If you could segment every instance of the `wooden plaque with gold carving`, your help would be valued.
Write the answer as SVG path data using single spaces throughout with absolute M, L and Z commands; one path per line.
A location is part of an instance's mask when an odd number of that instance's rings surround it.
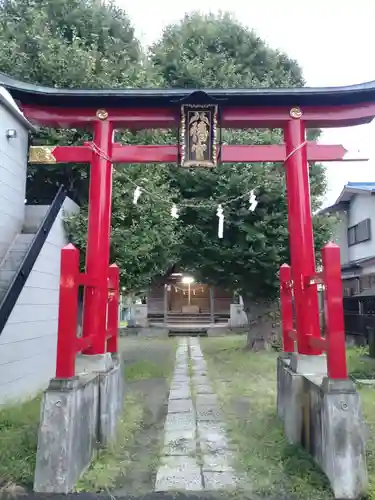
M 57 163 L 56 159 L 53 153 L 57 146 L 30 146 L 29 151 L 29 163 L 35 164 L 53 164 Z
M 217 119 L 218 109 L 217 105 L 187 105 L 182 105 L 181 112 L 181 126 L 180 130 L 181 148 L 181 166 L 186 167 L 215 167 L 217 164 Z

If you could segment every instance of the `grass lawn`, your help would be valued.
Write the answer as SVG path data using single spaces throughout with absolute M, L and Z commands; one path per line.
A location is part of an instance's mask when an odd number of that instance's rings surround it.
M 244 350 L 245 337 L 227 337 L 202 339 L 201 344 L 209 367 L 209 371 L 226 418 L 228 434 L 235 446 L 238 470 L 247 474 L 253 489 L 252 495 L 275 498 L 291 498 L 301 500 L 328 500 L 333 498 L 327 480 L 307 453 L 298 447 L 289 445 L 284 439 L 282 427 L 276 415 L 276 352 L 255 353 Z M 238 493 L 241 498 L 245 498 L 244 493 Z
M 362 409 L 366 423 L 368 427 L 367 440 L 367 454 L 369 478 L 369 492 L 368 499 L 375 500 L 375 386 L 369 386 L 358 384 L 357 387 L 360 394 Z M 347 350 L 348 370 L 352 377 L 356 379 L 375 379 L 375 360 L 367 356 L 369 350 L 362 348 L 352 348 Z
M 362 408 L 365 420 L 368 426 L 369 431 L 367 437 L 367 461 L 369 477 L 369 494 L 368 499 L 375 500 L 375 388 L 361 386 L 359 389 L 361 400 Z
M 37 443 L 37 437 L 40 413 L 40 396 L 19 405 L 0 409 L 0 491 L 14 484 L 21 485 L 28 488 L 32 488 L 34 476 L 34 472 Z

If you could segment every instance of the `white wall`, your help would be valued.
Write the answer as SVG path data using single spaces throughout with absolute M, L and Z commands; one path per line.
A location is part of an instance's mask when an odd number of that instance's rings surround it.
M 30 233 L 36 232 L 42 219 L 44 218 L 50 206 L 44 205 L 31 205 L 26 207 L 25 216 L 24 220 L 23 229 L 26 232 L 32 232 Z
M 343 211 L 336 214 L 338 221 L 335 227 L 333 237 L 333 241 L 340 246 L 340 259 L 341 265 L 347 264 L 349 261 L 349 255 L 347 234 L 348 224 L 348 216 L 346 212 Z
M 41 251 L 6 325 L 0 337 L 0 405 L 10 401 L 26 399 L 46 387 L 49 381 L 55 374 L 57 335 L 60 261 L 61 249 L 67 242 L 63 224 L 64 213 L 78 210 L 77 205 L 70 200 L 66 199 Z M 31 211 L 35 216 L 35 209 L 30 206 Z M 45 208 L 39 208 L 40 212 L 45 212 Z
M 362 275 L 373 274 L 375 273 L 375 265 L 373 264 L 371 265 L 367 265 L 363 267 L 362 271 Z
M 375 256 L 375 197 L 367 194 L 360 194 L 362 195 L 357 195 L 352 198 L 350 204 L 350 208 L 348 216 L 348 228 L 362 221 L 367 218 L 371 218 L 371 240 L 351 246 L 349 248 L 349 260 L 353 261 L 364 258 Z
M 21 229 L 24 217 L 27 160 L 28 138 L 28 130 L 25 124 L 21 122 L 17 114 L 6 107 L 0 99 L 0 262 L 1 262 L 14 238 Z M 12 129 L 16 130 L 17 134 L 16 138 L 6 139 L 6 129 Z

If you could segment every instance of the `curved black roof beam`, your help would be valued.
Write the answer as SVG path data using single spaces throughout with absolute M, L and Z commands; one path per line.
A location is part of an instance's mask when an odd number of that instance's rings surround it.
M 184 102 L 194 102 L 197 98 L 200 102 L 204 94 L 208 102 L 225 104 L 225 106 L 237 106 L 241 105 L 256 106 L 331 106 L 352 105 L 375 101 L 375 81 L 348 86 L 334 87 L 271 88 L 229 89 L 72 89 L 47 87 L 17 80 L 3 73 L 0 73 L 0 85 L 6 88 L 11 94 L 14 99 L 24 104 L 29 104 L 51 106 L 108 107 L 130 106 L 135 107 L 178 107 Z

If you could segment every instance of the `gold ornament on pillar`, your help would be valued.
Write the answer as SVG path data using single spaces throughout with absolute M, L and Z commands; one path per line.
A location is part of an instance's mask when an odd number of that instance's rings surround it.
M 298 107 L 293 107 L 290 111 L 290 116 L 295 119 L 297 119 L 301 118 L 302 114 L 302 112 L 300 108 Z
M 108 112 L 104 109 L 98 109 L 96 113 L 97 118 L 99 118 L 101 120 L 106 120 L 108 117 Z

